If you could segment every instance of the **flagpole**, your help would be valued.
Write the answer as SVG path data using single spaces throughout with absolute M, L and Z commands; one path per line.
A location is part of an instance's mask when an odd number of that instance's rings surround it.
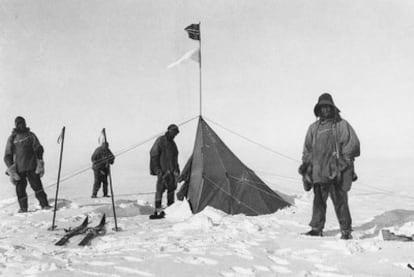
M 202 115 L 202 67 L 201 50 L 201 22 L 199 22 L 199 104 L 200 118 Z
M 120 229 L 119 227 L 118 229 L 117 221 L 115 205 L 113 189 L 112 178 L 110 166 L 109 162 L 108 164 L 108 175 L 109 183 L 110 187 L 112 204 L 114 219 L 115 227 L 114 229 L 117 233 Z M 104 142 L 106 143 L 108 142 L 107 139 L 106 132 L 105 128 L 103 128 L 102 133 L 104 138 Z
M 55 199 L 53 216 L 52 221 L 52 226 L 48 229 L 53 231 L 55 228 L 56 227 L 55 222 L 57 208 L 57 204 L 59 188 L 61 171 L 62 161 L 64 144 L 65 132 L 65 125 L 62 129 L 60 137 L 59 136 L 61 146 L 60 148 L 60 152 L 59 163 L 57 181 L 56 188 L 56 192 Z

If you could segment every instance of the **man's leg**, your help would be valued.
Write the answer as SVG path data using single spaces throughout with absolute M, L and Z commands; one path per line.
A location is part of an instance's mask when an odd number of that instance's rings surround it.
M 164 181 L 162 177 L 163 176 L 158 176 L 157 181 L 156 187 L 155 200 L 155 208 L 157 209 L 161 209 L 162 205 L 162 196 L 165 189 L 164 185 Z
M 99 191 L 101 183 L 100 177 L 99 170 L 94 170 L 94 181 L 92 195 L 91 197 L 94 198 L 98 197 L 97 196 L 97 192 Z
M 108 176 L 106 174 L 102 174 L 101 177 L 102 182 L 103 194 L 104 197 L 108 196 Z
M 36 198 L 37 198 L 42 208 L 48 208 L 49 206 L 48 200 L 41 181 L 40 176 L 33 171 L 29 171 L 28 173 L 27 171 L 27 177 L 31 187 L 34 190 Z
M 322 232 L 323 229 L 325 224 L 326 218 L 327 199 L 329 194 L 329 185 L 314 184 L 313 190 L 314 192 L 313 208 L 311 221 L 309 225 L 311 226 L 314 231 L 318 232 Z
M 351 234 L 352 230 L 352 221 L 348 203 L 348 196 L 347 192 L 342 190 L 340 186 L 332 185 L 330 192 L 331 197 L 335 210 L 340 226 L 341 231 L 343 239 L 348 239 L 352 238 Z
M 17 196 L 20 209 L 21 212 L 26 212 L 28 209 L 28 200 L 26 190 L 27 184 L 26 175 L 21 173 L 19 173 L 19 174 L 21 178 L 20 180 L 16 182 L 15 186 L 16 190 L 16 194 Z
M 175 191 L 177 187 L 177 183 L 176 183 L 174 174 L 170 173 L 170 177 L 168 178 L 167 191 L 167 204 L 168 206 L 172 205 L 175 201 Z

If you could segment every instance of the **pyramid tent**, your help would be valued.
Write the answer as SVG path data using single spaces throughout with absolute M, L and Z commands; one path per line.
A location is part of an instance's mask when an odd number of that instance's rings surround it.
M 187 190 L 186 195 L 194 214 L 203 210 L 207 205 L 223 211 L 229 214 L 236 214 L 257 215 L 273 213 L 279 209 L 289 206 L 290 204 L 272 190 L 250 169 L 241 162 L 224 143 L 200 115 L 193 153 L 190 159 L 183 170 L 182 176 L 187 176 L 186 180 Z

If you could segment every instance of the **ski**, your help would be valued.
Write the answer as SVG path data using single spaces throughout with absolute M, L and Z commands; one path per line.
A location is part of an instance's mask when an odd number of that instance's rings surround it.
M 67 230 L 65 229 L 66 234 L 57 242 L 54 244 L 60 246 L 64 245 L 68 242 L 70 238 L 76 235 L 86 232 L 88 224 L 88 217 L 87 215 L 82 224 L 76 227 L 67 229 Z
M 100 222 L 97 226 L 93 227 L 87 228 L 85 237 L 82 239 L 78 245 L 82 246 L 89 245 L 92 239 L 96 238 L 97 236 L 104 235 L 106 231 L 105 226 L 106 221 L 106 217 L 104 213 Z

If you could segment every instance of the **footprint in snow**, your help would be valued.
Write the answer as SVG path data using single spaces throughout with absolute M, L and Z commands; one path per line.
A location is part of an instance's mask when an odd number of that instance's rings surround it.
M 250 268 L 248 268 L 237 266 L 233 266 L 232 269 L 233 270 L 237 273 L 239 274 L 246 275 L 254 275 L 255 273 L 254 269 Z
M 251 260 L 255 259 L 254 258 L 250 251 L 243 249 L 237 249 L 235 252 L 236 255 L 244 259 Z
M 124 256 L 123 258 L 128 261 L 135 262 L 143 262 L 144 260 L 140 258 L 136 257 L 128 256 Z
M 261 272 L 268 272 L 271 270 L 266 266 L 259 265 L 255 265 L 253 266 L 256 271 Z
M 352 277 L 352 275 L 346 275 L 330 272 L 315 271 L 311 271 L 311 276 L 326 277 Z
M 270 258 L 268 259 L 270 259 L 276 263 L 280 265 L 288 265 L 290 264 L 289 261 L 286 260 L 272 255 L 267 256 Z
M 233 254 L 233 252 L 224 250 L 220 251 L 212 251 L 208 253 L 211 255 L 217 256 L 219 257 L 228 256 L 232 256 Z
M 334 267 L 324 265 L 320 264 L 315 264 L 315 266 L 318 270 L 331 272 L 338 271 L 338 269 Z
M 111 266 L 115 264 L 116 263 L 111 262 L 97 261 L 91 261 L 93 262 L 88 262 L 89 265 L 96 266 Z
M 122 272 L 134 274 L 136 276 L 155 276 L 151 273 L 147 272 L 132 268 L 127 267 L 115 266 L 114 268 L 117 270 L 124 271 Z
M 275 265 L 271 266 L 271 267 L 273 271 L 278 273 L 283 274 L 291 273 L 291 270 L 288 268 L 284 266 L 276 265 Z
M 176 261 L 176 262 L 180 262 L 195 265 L 215 265 L 219 263 L 215 260 L 203 257 L 190 256 L 190 257 L 181 258 L 177 258 Z
M 104 277 L 107 276 L 111 276 L 111 277 L 115 275 L 111 274 L 107 274 L 100 272 L 95 272 L 83 270 L 79 270 L 80 273 L 83 273 L 80 275 L 85 276 L 89 276 L 87 275 L 94 276 Z M 73 271 L 76 269 L 73 269 L 69 271 Z M 116 275 L 114 276 L 118 276 L 120 275 Z
M 237 277 L 238 275 L 237 273 L 233 272 L 225 271 L 221 271 L 220 274 L 221 276 L 226 277 Z

